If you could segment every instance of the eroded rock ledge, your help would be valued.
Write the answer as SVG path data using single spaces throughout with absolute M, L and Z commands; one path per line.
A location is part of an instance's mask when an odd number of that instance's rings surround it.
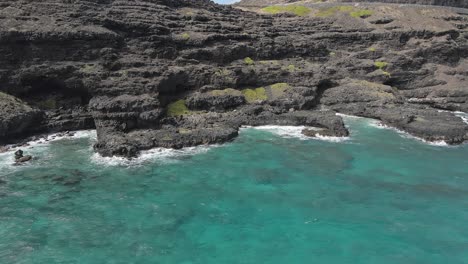
M 400 9 L 396 6 L 349 7 L 301 12 L 256 13 L 218 5 L 206 0 L 145 0 L 123 1 L 118 0 L 28 1 L 0 2 L 0 106 L 5 110 L 0 117 L 0 142 L 4 143 L 36 133 L 63 131 L 96 127 L 98 135 L 97 151 L 104 155 L 136 156 L 140 150 L 156 147 L 180 147 L 225 142 L 235 138 L 241 125 L 299 125 L 320 127 L 325 135 L 346 136 L 348 132 L 337 112 L 380 119 L 385 123 L 430 141 L 443 140 L 454 145 L 468 140 L 468 125 L 451 113 L 438 110 L 468 111 L 468 18 L 447 10 L 416 7 Z

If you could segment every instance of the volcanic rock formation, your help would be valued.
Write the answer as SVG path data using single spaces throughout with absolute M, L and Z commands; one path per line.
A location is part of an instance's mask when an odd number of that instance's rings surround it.
M 468 125 L 452 113 L 439 110 L 468 111 L 468 17 L 442 8 L 374 5 L 368 7 L 338 6 L 319 9 L 306 6 L 247 11 L 202 0 L 45 0 L 37 1 L 15 0 L 0 3 L 0 125 L 0 143 L 38 133 L 83 129 L 97 127 L 98 139 L 95 149 L 103 155 L 136 156 L 140 150 L 156 147 L 178 148 L 202 144 L 220 143 L 233 139 L 242 125 L 302 125 L 323 128 L 327 135 L 346 136 L 348 132 L 337 112 L 375 118 L 427 140 L 443 140 L 455 144 L 468 140 Z

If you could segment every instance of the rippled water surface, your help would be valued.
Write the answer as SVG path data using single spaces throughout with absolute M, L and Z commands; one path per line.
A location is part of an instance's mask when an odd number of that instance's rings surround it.
M 245 128 L 234 142 L 222 146 L 193 148 L 178 151 L 156 150 L 145 153 L 142 158 L 130 162 L 116 159 L 105 159 L 93 154 L 91 147 L 94 140 L 92 134 L 83 132 L 73 139 L 58 140 L 47 144 L 36 144 L 26 151 L 40 158 L 27 166 L 11 167 L 12 153 L 0 154 L 0 263 L 240 263 L 373 263 L 451 263 L 468 263 L 468 145 L 452 147 L 430 145 L 392 130 L 378 127 L 368 119 L 346 118 L 351 130 L 351 137 L 343 142 L 334 139 L 304 140 L 294 128 L 264 127 L 260 129 Z

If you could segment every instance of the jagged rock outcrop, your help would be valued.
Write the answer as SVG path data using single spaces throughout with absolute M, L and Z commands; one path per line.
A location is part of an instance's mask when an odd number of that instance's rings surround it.
M 33 127 L 41 122 L 42 117 L 42 113 L 37 109 L 32 108 L 17 98 L 0 92 L 0 107 L 1 111 L 0 118 L 0 138 L 5 138 L 17 135 L 21 135 L 22 132 L 28 129 L 33 129 Z
M 64 1 L 52 0 L 32 1 L 20 0 L 0 2 L 0 90 L 23 101 L 11 118 L 2 116 L 2 142 L 24 134 L 96 127 L 98 135 L 97 151 L 104 155 L 136 156 L 140 150 L 159 146 L 176 148 L 201 144 L 219 143 L 234 139 L 241 125 L 302 125 L 320 127 L 329 135 L 346 136 L 348 132 L 337 112 L 372 117 L 426 139 L 460 143 L 468 138 L 468 125 L 451 113 L 440 113 L 436 109 L 463 111 L 468 109 L 467 77 L 468 18 L 445 9 L 415 8 L 400 9 L 396 6 L 377 6 L 364 10 L 358 7 L 327 10 L 307 10 L 299 16 L 286 12 L 273 15 L 247 12 L 228 6 L 221 6 L 207 0 L 80 0 Z M 20 120 L 21 126 L 4 125 L 9 119 Z M 29 119 L 26 113 L 33 113 L 42 117 Z

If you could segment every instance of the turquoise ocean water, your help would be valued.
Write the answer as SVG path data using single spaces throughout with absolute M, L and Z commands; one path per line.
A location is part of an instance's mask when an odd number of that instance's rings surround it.
M 430 145 L 392 130 L 378 127 L 371 120 L 347 117 L 346 121 L 351 130 L 351 137 L 344 141 L 304 139 L 297 136 L 299 128 L 284 128 L 244 129 L 234 142 L 214 147 L 200 147 L 177 151 L 155 150 L 145 153 L 142 158 L 129 162 L 116 159 L 103 159 L 93 153 L 91 147 L 94 140 L 91 132 L 80 132 L 76 138 L 53 141 L 47 144 L 36 144 L 26 151 L 40 157 L 30 165 L 19 167 L 10 166 L 12 153 L 0 154 L 0 263 L 182 263 L 253 263 L 340 263 L 401 263 L 468 263 L 468 145 L 453 147 Z

